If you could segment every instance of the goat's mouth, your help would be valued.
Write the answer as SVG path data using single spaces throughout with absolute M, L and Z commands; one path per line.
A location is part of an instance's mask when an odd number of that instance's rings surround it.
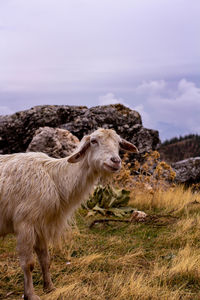
M 104 168 L 110 172 L 116 172 L 120 170 L 121 169 L 121 165 L 117 166 L 110 165 L 106 163 L 102 164 L 104 165 Z

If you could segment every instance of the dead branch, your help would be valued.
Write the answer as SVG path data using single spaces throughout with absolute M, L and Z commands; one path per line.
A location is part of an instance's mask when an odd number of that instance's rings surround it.
M 93 221 L 89 226 L 90 230 L 95 224 L 100 223 L 116 222 L 121 222 L 130 223 L 130 220 L 128 219 L 122 219 L 124 220 L 118 219 L 97 219 Z
M 166 215 L 147 215 L 146 218 L 137 220 L 138 219 L 108 219 L 110 218 L 103 219 L 99 219 L 93 220 L 91 224 L 89 226 L 90 230 L 96 224 L 100 223 L 119 222 L 128 223 L 132 223 L 136 224 L 141 223 L 148 225 L 163 226 L 165 226 L 174 223 L 178 218 L 178 217 L 168 214 Z

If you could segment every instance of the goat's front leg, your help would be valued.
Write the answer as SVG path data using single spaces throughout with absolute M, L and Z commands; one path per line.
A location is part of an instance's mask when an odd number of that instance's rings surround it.
M 34 268 L 33 248 L 34 242 L 34 229 L 29 227 L 25 224 L 20 224 L 20 225 L 17 229 L 17 249 L 19 254 L 20 264 L 22 269 L 24 273 L 24 299 L 27 300 L 40 300 L 40 296 L 39 298 L 35 293 L 33 285 L 32 276 L 32 272 Z
M 52 282 L 50 272 L 49 270 L 50 266 L 50 258 L 47 246 L 47 244 L 44 240 L 37 238 L 35 248 L 36 253 L 38 257 L 39 262 L 42 270 L 43 275 L 43 279 L 44 287 L 43 286 L 44 292 L 46 292 L 47 293 L 55 289 L 55 288 Z

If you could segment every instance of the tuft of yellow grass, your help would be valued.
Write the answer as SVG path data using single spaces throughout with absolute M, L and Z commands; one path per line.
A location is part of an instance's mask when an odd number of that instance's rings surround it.
M 179 250 L 175 258 L 174 257 L 173 265 L 169 270 L 169 276 L 172 278 L 177 275 L 186 276 L 188 277 L 193 276 L 197 278 L 197 280 L 200 280 L 200 250 L 192 248 L 188 243 L 184 248 Z
M 190 203 L 196 201 L 200 202 L 200 193 L 193 193 L 191 189 L 190 188 L 186 189 L 182 186 L 176 186 L 174 187 L 170 187 L 166 190 L 158 189 L 156 192 L 152 193 L 151 191 L 138 189 L 133 187 L 133 189 L 131 192 L 131 197 L 130 204 L 134 206 L 135 207 L 142 209 L 153 209 L 164 210 L 167 212 L 172 212 L 176 210 L 181 211 L 184 207 L 186 210 L 186 208 L 190 209 L 193 207 L 185 207 Z M 195 209 L 197 208 L 194 205 Z

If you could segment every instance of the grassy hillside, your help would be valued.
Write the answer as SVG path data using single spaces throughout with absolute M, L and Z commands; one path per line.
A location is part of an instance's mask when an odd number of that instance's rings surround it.
M 183 137 L 178 138 L 174 138 L 170 140 L 165 141 L 161 146 L 159 150 L 162 159 L 170 163 L 170 162 L 174 162 L 182 160 L 191 157 L 195 157 L 200 156 L 200 136 L 198 135 L 191 134 Z
M 141 174 L 140 181 L 136 182 L 129 171 L 128 167 L 123 168 L 122 172 L 115 179 L 113 184 L 123 185 L 124 181 L 131 192 L 129 204 L 133 207 L 145 211 L 150 217 L 147 222 L 137 222 L 131 223 L 115 222 L 95 224 L 91 229 L 89 226 L 93 220 L 105 218 L 105 216 L 96 215 L 89 217 L 86 210 L 82 208 L 76 213 L 76 222 L 60 250 L 56 249 L 51 249 L 52 262 L 51 273 L 57 289 L 51 293 L 45 295 L 42 290 L 42 279 L 40 270 L 37 263 L 33 273 L 34 283 L 37 292 L 43 300 L 80 300 L 84 299 L 93 300 L 108 300 L 117 299 L 121 300 L 142 299 L 168 299 L 172 300 L 185 299 L 196 300 L 200 298 L 200 193 L 194 193 L 189 189 L 185 190 L 183 187 L 164 184 L 161 178 L 157 181 L 157 176 L 162 167 L 158 165 L 157 175 L 152 179 L 147 178 Z M 23 278 L 15 248 L 16 242 L 12 235 L 0 241 L 0 299 L 21 299 L 23 292 Z M 106 218 L 112 219 L 117 217 L 110 216 Z M 129 215 L 123 218 L 129 220 Z

